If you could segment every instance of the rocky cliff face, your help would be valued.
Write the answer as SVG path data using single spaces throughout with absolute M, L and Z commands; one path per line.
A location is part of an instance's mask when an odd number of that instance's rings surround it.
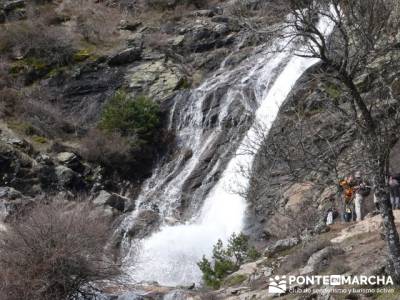
M 165 205 L 165 189 L 193 155 L 194 150 L 186 146 L 188 140 L 199 134 L 209 137 L 208 149 L 202 153 L 196 165 L 182 184 L 182 196 L 166 216 L 184 220 L 201 207 L 203 201 L 194 199 L 202 199 L 216 182 L 245 131 L 251 123 L 257 105 L 253 89 L 234 91 L 233 86 L 239 83 L 240 76 L 252 68 L 250 64 L 228 73 L 258 50 L 256 46 L 266 41 L 248 30 L 232 10 L 232 3 L 214 4 L 203 10 L 188 9 L 165 12 L 165 23 L 157 11 L 142 17 L 123 18 L 112 5 L 108 8 L 99 2 L 92 7 L 73 7 L 69 1 L 48 4 L 19 1 L 1 1 L 4 37 L 0 86 L 5 103 L 1 109 L 1 184 L 4 188 L 3 214 L 8 216 L 14 210 L 6 208 L 17 199 L 33 199 L 61 194 L 70 198 L 86 193 L 117 216 L 133 209 L 143 180 L 153 172 L 156 182 L 149 180 L 146 184 L 160 186 L 147 194 L 145 201 L 137 201 L 154 217 L 142 219 L 143 230 L 131 229 L 132 235 L 143 236 L 143 232 L 150 232 L 146 226 L 159 224 L 159 207 Z M 141 157 L 142 161 L 130 174 L 131 178 L 111 171 L 98 162 L 88 162 L 81 156 L 82 140 L 97 123 L 103 107 L 120 88 L 134 96 L 145 95 L 160 104 L 163 124 L 160 130 L 166 137 Z M 115 43 L 105 46 L 95 39 L 91 34 L 99 35 L 103 32 L 97 27 L 90 33 L 86 32 L 87 26 L 103 26 L 96 23 L 81 23 L 77 10 L 93 12 L 99 7 L 111 14 L 107 18 L 120 18 L 115 22 L 104 26 L 116 26 L 107 31 L 112 37 L 102 36 L 104 43 Z M 204 116 L 195 126 L 201 127 L 199 131 L 188 131 L 181 136 L 174 136 L 192 123 L 190 112 L 197 105 L 201 105 L 201 111 Z M 124 205 L 114 205 L 113 192 L 122 196 Z M 46 44 L 52 44 L 56 47 L 46 56 Z M 39 41 L 37 45 L 23 42 L 26 38 Z M 193 88 L 203 85 L 205 89 L 192 92 Z M 42 41 L 36 28 L 44 30 Z M 65 34 L 65 44 L 57 34 Z M 56 58 L 49 54 L 62 50 Z M 23 28 L 28 28 L 27 35 L 22 37 Z M 164 178 L 162 184 L 158 180 L 157 174 Z M 257 9 L 257 5 L 253 3 L 248 8 Z M 86 42 L 76 41 L 83 36 Z

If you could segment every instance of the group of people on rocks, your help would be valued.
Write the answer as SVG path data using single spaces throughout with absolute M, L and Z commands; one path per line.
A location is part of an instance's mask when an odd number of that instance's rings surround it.
M 343 217 L 344 221 L 349 222 L 352 220 L 360 221 L 364 218 L 365 198 L 370 195 L 371 189 L 369 183 L 364 180 L 361 175 L 361 172 L 357 171 L 354 175 L 349 175 L 339 183 L 343 190 L 344 210 Z
M 345 222 L 356 221 L 361 221 L 365 215 L 366 198 L 370 195 L 372 187 L 362 176 L 360 170 L 351 175 L 348 176 L 339 182 L 343 192 L 343 219 Z M 390 200 L 392 209 L 400 209 L 400 174 L 394 174 L 389 176 L 388 183 L 390 190 Z M 334 219 L 338 216 L 337 210 L 333 208 L 330 208 L 327 213 L 326 220 L 327 225 L 332 224 Z M 376 208 L 379 212 L 379 203 L 374 194 L 373 200 Z

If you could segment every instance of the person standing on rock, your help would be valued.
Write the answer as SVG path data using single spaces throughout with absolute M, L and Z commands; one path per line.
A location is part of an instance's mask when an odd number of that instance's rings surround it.
M 335 220 L 338 216 L 338 212 L 335 206 L 335 198 L 333 197 L 331 197 L 327 200 L 329 200 L 329 207 L 325 216 L 325 222 L 328 226 L 333 224 Z
M 392 207 L 393 210 L 398 209 L 400 209 L 400 192 L 399 175 L 395 176 L 396 175 L 390 175 L 389 180 L 390 195 L 390 199 Z
M 376 210 L 376 211 L 378 214 L 380 210 L 380 206 L 379 201 L 375 194 L 375 192 L 373 196 L 373 200 Z
M 353 189 L 354 181 L 352 176 L 351 175 L 340 181 L 340 183 L 339 183 L 343 190 L 344 209 L 343 210 L 343 218 L 345 222 L 350 222 L 353 218 L 354 209 L 353 206 L 354 206 L 353 199 L 354 193 Z
M 370 192 L 370 188 L 366 182 L 363 179 L 359 170 L 355 174 L 354 178 L 355 184 L 354 188 L 355 194 L 354 202 L 355 206 L 356 219 L 357 221 L 361 221 L 363 219 L 364 215 L 364 199 L 368 196 Z

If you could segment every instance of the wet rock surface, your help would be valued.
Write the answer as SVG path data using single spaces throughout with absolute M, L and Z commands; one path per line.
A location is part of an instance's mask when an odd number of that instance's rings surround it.
M 153 231 L 159 224 L 160 220 L 160 217 L 158 213 L 152 210 L 141 210 L 143 211 L 139 211 L 134 221 L 128 229 L 128 234 L 133 238 L 143 238 Z
M 110 193 L 104 190 L 101 190 L 97 197 L 93 199 L 93 203 L 97 206 L 109 206 L 121 212 L 124 212 L 126 207 L 129 202 L 130 201 L 126 198 L 115 193 Z

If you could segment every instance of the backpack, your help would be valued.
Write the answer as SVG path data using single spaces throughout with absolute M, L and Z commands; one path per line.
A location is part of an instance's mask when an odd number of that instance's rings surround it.
M 352 219 L 352 212 L 347 212 L 346 210 L 343 215 L 345 223 L 346 222 L 350 222 Z
M 370 195 L 371 189 L 370 187 L 364 186 L 365 187 L 361 187 L 358 191 L 358 192 L 361 196 L 366 197 Z

